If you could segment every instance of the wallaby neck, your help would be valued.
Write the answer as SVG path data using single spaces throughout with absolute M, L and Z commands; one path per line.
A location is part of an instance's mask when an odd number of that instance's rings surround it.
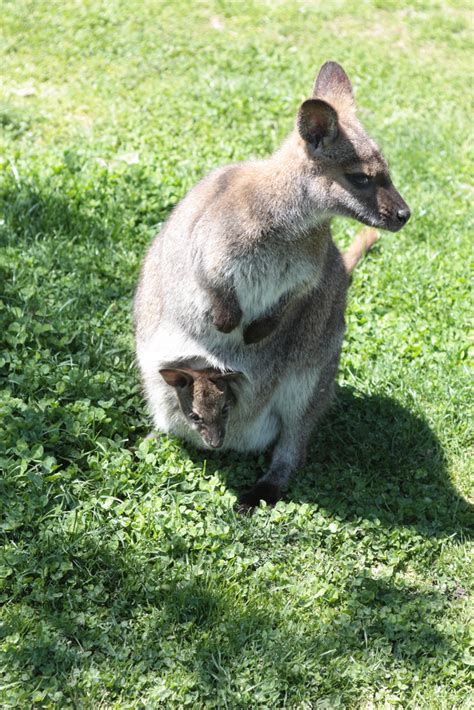
M 311 187 L 314 177 L 303 147 L 294 135 L 290 135 L 276 153 L 261 164 L 259 185 L 257 189 L 259 202 L 258 209 L 266 224 L 281 237 L 290 241 L 304 239 L 311 233 L 318 229 L 327 230 L 332 215 L 316 200 Z

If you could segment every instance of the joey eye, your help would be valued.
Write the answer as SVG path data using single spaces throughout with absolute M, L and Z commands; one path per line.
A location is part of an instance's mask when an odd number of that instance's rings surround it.
M 188 415 L 190 420 L 196 423 L 200 422 L 201 420 L 201 418 L 196 413 L 192 412 Z
M 346 173 L 345 178 L 353 185 L 358 188 L 365 188 L 370 186 L 373 180 L 373 178 L 363 173 Z

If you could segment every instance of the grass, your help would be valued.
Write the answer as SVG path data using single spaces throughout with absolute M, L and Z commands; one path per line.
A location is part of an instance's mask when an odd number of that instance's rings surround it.
M 452 1 L 198 2 L 16 0 L 4 4 L 0 45 L 4 95 L 0 108 L 0 338 L 1 589 L 0 704 L 4 708 L 278 707 L 301 708 L 470 708 L 473 655 L 470 627 L 473 521 L 467 326 L 471 310 L 468 270 L 472 249 L 469 232 L 471 125 L 465 97 L 472 98 L 465 73 L 471 59 L 470 4 Z M 246 518 L 234 513 L 235 496 L 262 472 L 264 460 L 233 455 L 204 457 L 176 440 L 144 441 L 149 426 L 133 356 L 130 303 L 146 246 L 178 200 L 196 180 L 214 166 L 271 152 L 291 127 L 299 100 L 307 96 L 319 65 L 328 58 L 339 60 L 354 81 L 362 119 L 390 159 L 395 183 L 412 208 L 412 221 L 400 235 L 387 234 L 357 271 L 352 286 L 337 401 L 314 437 L 309 464 L 294 480 L 286 500 Z M 358 225 L 338 220 L 334 236 L 341 246 L 348 244 Z

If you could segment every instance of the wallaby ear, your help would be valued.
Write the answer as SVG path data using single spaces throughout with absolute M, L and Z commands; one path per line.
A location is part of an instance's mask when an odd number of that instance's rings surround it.
M 352 86 L 350 80 L 342 67 L 338 63 L 331 61 L 327 61 L 321 68 L 315 82 L 313 89 L 313 98 L 321 98 L 326 100 L 338 110 L 340 111 L 344 109 L 350 110 L 354 110 L 354 100 Z
M 159 372 L 167 384 L 173 387 L 178 388 L 185 388 L 193 383 L 193 379 L 191 375 L 187 372 L 183 370 L 177 369 L 161 369 Z
M 322 100 L 318 99 L 309 99 L 302 104 L 299 110 L 297 118 L 297 128 L 302 138 L 316 148 L 322 144 L 323 146 L 335 140 L 338 132 L 338 120 L 336 111 L 329 104 Z

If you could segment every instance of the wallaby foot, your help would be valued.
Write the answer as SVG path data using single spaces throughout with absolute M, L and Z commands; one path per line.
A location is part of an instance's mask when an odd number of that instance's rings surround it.
M 307 450 L 307 436 L 302 436 L 300 432 L 296 434 L 291 427 L 283 431 L 280 435 L 279 439 L 272 452 L 270 466 L 266 473 L 261 477 L 251 489 L 242 495 L 240 501 L 242 506 L 257 507 L 262 500 L 271 505 L 275 505 L 282 497 L 294 472 L 305 463 Z
M 268 481 L 262 480 L 256 483 L 252 488 L 240 497 L 240 509 L 243 512 L 251 508 L 257 507 L 261 501 L 265 501 L 269 505 L 274 506 L 282 496 L 281 488 L 277 485 Z
M 144 441 L 154 440 L 159 444 L 161 440 L 161 433 L 156 431 L 152 431 L 145 437 Z

